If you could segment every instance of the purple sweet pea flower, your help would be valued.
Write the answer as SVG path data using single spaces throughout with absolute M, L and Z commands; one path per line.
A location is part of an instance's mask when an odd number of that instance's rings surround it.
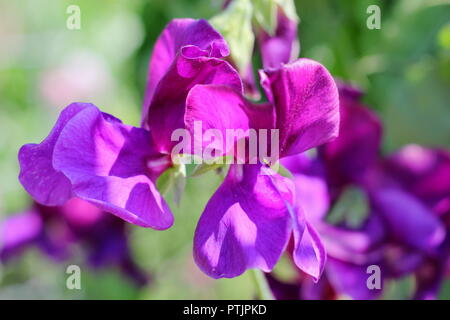
M 205 273 L 215 278 L 238 276 L 250 268 L 257 268 L 267 272 L 272 269 L 285 249 L 292 233 L 295 241 L 294 258 L 296 265 L 317 280 L 322 272 L 325 261 L 325 252 L 318 236 L 312 225 L 306 221 L 301 210 L 294 200 L 294 192 L 290 181 L 277 174 L 265 175 L 263 170 L 270 170 L 262 164 L 231 165 L 225 180 L 207 204 L 198 224 L 194 240 L 194 255 L 196 262 Z M 291 64 L 260 72 L 261 83 L 270 102 L 268 104 L 256 105 L 246 100 L 241 93 L 230 87 L 213 85 L 200 85 L 193 88 L 188 95 L 185 121 L 188 129 L 193 130 L 194 121 L 203 121 L 203 129 L 214 128 L 224 133 L 226 129 L 279 129 L 280 157 L 296 154 L 307 150 L 333 139 L 337 134 L 339 117 L 337 89 L 333 79 L 322 65 L 307 59 L 300 59 Z
M 173 217 L 167 205 L 155 186 L 156 179 L 171 165 L 170 153 L 175 143 L 170 137 L 175 130 L 185 128 L 193 132 L 194 121 L 203 121 L 203 129 L 212 128 L 217 130 L 238 129 L 280 129 L 280 157 L 297 154 L 331 140 L 337 135 L 339 118 L 338 93 L 333 78 L 322 65 L 307 59 L 300 59 L 293 63 L 260 72 L 261 82 L 270 103 L 256 105 L 243 98 L 242 80 L 230 64 L 221 58 L 228 54 L 228 48 L 222 37 L 205 20 L 177 19 L 170 23 L 157 41 L 150 64 L 149 79 L 143 109 L 142 129 L 128 126 L 90 104 L 74 103 L 64 110 L 50 135 L 39 145 L 24 145 L 18 154 L 21 167 L 20 181 L 35 200 L 44 205 L 61 205 L 71 197 L 78 197 L 135 225 L 164 230 L 172 225 Z M 325 253 L 316 230 L 305 218 L 296 203 L 292 183 L 287 179 L 274 173 L 264 164 L 231 164 L 227 177 L 208 203 L 200 219 L 194 238 L 194 258 L 204 272 L 214 278 L 239 276 L 247 269 L 255 267 L 270 272 L 284 250 L 292 233 L 295 242 L 294 259 L 297 265 L 316 280 L 320 277 L 325 261 Z
M 80 199 L 72 198 L 64 206 L 52 207 L 45 206 L 35 203 L 30 210 L 7 218 L 0 226 L 1 245 L 0 250 L 0 260 L 5 264 L 18 257 L 29 248 L 36 247 L 50 258 L 57 261 L 65 261 L 73 255 L 73 245 L 78 244 L 83 247 L 88 265 L 95 269 L 109 267 L 117 267 L 140 287 L 148 282 L 149 278 L 137 265 L 130 254 L 125 222 L 103 211 L 89 203 Z
M 321 147 L 317 157 L 301 155 L 283 159 L 282 163 L 294 174 L 297 200 L 301 203 L 306 217 L 320 233 L 328 255 L 327 264 L 321 282 L 329 282 L 338 295 L 344 295 L 356 299 L 375 299 L 381 294 L 382 290 L 369 290 L 366 284 L 368 278 L 367 267 L 371 265 L 379 265 L 383 281 L 415 273 L 418 284 L 414 298 L 426 298 L 435 297 L 439 284 L 445 273 L 450 249 L 445 231 L 449 223 L 438 215 L 448 212 L 447 201 L 450 193 L 446 177 L 449 173 L 449 154 L 442 150 L 433 151 L 419 146 L 407 147 L 385 159 L 380 158 L 381 124 L 377 117 L 360 103 L 361 92 L 350 87 L 340 86 L 340 137 Z M 368 200 L 367 217 L 357 226 L 350 226 L 344 221 L 334 225 L 326 220 L 329 213 L 348 188 L 357 188 L 366 194 Z M 306 299 L 312 295 L 306 288 L 303 278 L 297 285 L 302 289 L 299 298 Z

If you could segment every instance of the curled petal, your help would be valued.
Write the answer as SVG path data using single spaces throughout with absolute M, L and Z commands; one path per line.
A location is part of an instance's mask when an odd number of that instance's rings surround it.
M 52 160 L 55 144 L 65 126 L 73 117 L 86 108 L 93 105 L 82 103 L 73 103 L 64 109 L 61 113 L 54 127 L 47 138 L 39 144 L 26 144 L 20 149 L 18 157 L 20 166 L 19 180 L 27 192 L 38 202 L 44 205 L 53 206 L 64 204 L 71 197 L 72 191 L 70 181 L 60 172 L 56 171 L 53 167 Z
M 202 55 L 198 55 L 197 49 L 193 48 L 185 48 L 186 50 L 179 54 L 165 75 L 160 82 L 151 101 L 149 110 L 143 123 L 144 127 L 151 128 L 151 132 L 158 150 L 164 153 L 170 153 L 172 148 L 176 143 L 171 140 L 171 135 L 176 129 L 185 128 L 184 119 L 185 115 L 186 99 L 189 92 L 195 85 L 202 84 L 219 84 L 226 85 L 242 93 L 242 82 L 237 72 L 228 62 L 215 58 L 206 57 Z M 189 50 L 189 56 L 185 54 Z
M 285 203 L 292 201 L 292 187 L 287 179 L 280 176 L 261 175 L 261 165 L 232 165 L 225 180 L 207 204 L 196 229 L 194 240 L 194 257 L 197 264 L 205 273 L 214 278 L 229 278 L 238 276 L 248 269 L 253 268 L 258 268 L 266 272 L 272 270 L 285 248 L 287 244 L 291 230 L 290 216 Z M 276 188 L 274 183 L 272 179 L 276 180 Z
M 274 105 L 276 109 L 276 127 L 280 129 L 280 157 L 296 154 L 330 141 L 337 136 L 339 125 L 339 105 L 338 92 L 335 82 L 325 67 L 317 62 L 307 59 L 299 59 L 291 64 L 283 65 L 279 68 L 260 71 L 261 83 L 269 99 Z
M 159 82 L 169 69 L 179 51 L 186 47 L 194 46 L 201 54 L 201 55 L 220 58 L 229 55 L 229 50 L 225 40 L 206 20 L 182 19 L 174 19 L 168 24 L 159 37 L 154 47 L 151 58 L 149 68 L 147 86 L 144 99 L 143 115 L 146 115 L 152 97 Z
M 62 172 L 71 182 L 74 195 L 98 206 L 105 211 L 110 212 L 127 221 L 145 227 L 151 227 L 157 229 L 165 229 L 171 226 L 173 222 L 173 217 L 166 203 L 155 187 L 153 173 L 147 168 L 147 163 L 157 155 L 152 146 L 149 133 L 145 130 L 122 124 L 119 120 L 107 114 L 103 113 L 93 105 L 79 113 L 69 121 L 61 132 L 59 139 L 56 143 L 53 158 L 53 165 L 56 170 Z

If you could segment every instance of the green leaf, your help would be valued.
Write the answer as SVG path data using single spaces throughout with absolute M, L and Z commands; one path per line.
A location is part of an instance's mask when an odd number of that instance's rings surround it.
M 230 48 L 231 53 L 231 57 L 236 65 L 241 74 L 246 71 L 247 66 L 250 64 L 254 43 L 254 35 L 252 29 L 252 22 L 253 10 L 251 0 L 234 0 L 223 12 L 211 18 L 210 23 L 216 30 L 220 32 L 227 42 Z

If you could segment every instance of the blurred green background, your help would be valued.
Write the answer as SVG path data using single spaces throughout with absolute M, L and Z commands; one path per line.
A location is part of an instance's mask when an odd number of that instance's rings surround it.
M 0 0 L 0 219 L 29 207 L 29 198 L 18 182 L 17 152 L 21 145 L 42 140 L 48 133 L 61 109 L 73 101 L 91 102 L 129 124 L 138 126 L 149 57 L 156 38 L 170 20 L 177 17 L 209 18 L 221 10 L 221 1 L 193 0 L 120 0 L 113 1 L 66 0 Z M 304 1 L 295 1 L 301 21 L 299 28 L 301 56 L 318 60 L 326 66 L 333 75 L 359 86 L 367 92 L 364 101 L 378 112 L 383 120 L 385 128 L 383 151 L 388 153 L 409 142 L 450 148 L 450 1 L 386 0 L 358 0 L 348 1 L 322 0 Z M 83 262 L 75 260 L 63 265 L 51 262 L 36 251 L 29 250 L 23 258 L 0 269 L 0 298 L 23 298 L 126 299 L 130 298 L 153 299 L 229 299 L 254 298 L 255 290 L 249 274 L 230 280 L 213 280 L 202 274 L 194 264 L 192 256 L 192 239 L 197 220 L 208 199 L 220 183 L 220 177 L 211 174 L 189 180 L 180 207 L 170 203 L 175 215 L 174 228 L 161 232 L 130 226 L 133 251 L 139 265 L 152 275 L 153 282 L 145 288 L 137 289 L 113 269 L 94 272 L 82 269 L 82 290 L 67 291 L 65 269 L 67 264 Z M 370 30 L 366 27 L 367 7 L 374 3 L 381 7 L 381 30 Z M 76 3 L 81 9 L 81 30 L 66 29 L 67 7 Z M 387 290 L 386 297 L 403 298 L 411 283 L 406 278 Z M 285 277 L 289 277 L 290 266 L 282 260 L 277 269 Z M 442 297 L 450 297 L 450 287 L 446 285 Z

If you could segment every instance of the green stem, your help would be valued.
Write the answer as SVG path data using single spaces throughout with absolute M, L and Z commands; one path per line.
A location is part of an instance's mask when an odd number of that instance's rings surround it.
M 261 270 L 255 269 L 251 269 L 250 271 L 252 275 L 255 285 L 257 292 L 258 298 L 262 300 L 273 300 L 275 299 L 271 291 L 266 278 L 264 274 Z

